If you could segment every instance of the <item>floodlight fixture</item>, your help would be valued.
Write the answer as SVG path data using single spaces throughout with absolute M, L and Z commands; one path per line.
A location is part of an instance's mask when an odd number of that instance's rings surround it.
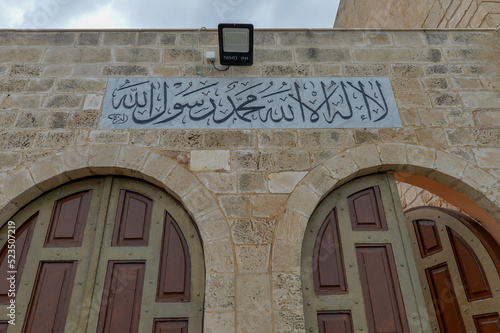
M 236 66 L 251 66 L 253 63 L 253 32 L 254 28 L 252 24 L 224 24 L 222 23 L 218 25 L 219 51 L 219 56 L 221 65 Z

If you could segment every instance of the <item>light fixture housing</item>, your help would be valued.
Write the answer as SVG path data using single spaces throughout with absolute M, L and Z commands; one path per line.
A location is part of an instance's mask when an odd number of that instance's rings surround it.
M 222 23 L 218 25 L 219 51 L 219 56 L 221 65 L 236 66 L 251 66 L 253 63 L 253 33 L 254 29 L 252 24 L 224 24 Z

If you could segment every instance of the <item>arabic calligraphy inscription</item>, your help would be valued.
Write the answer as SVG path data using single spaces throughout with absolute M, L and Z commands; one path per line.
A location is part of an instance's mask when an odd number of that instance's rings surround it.
M 110 78 L 104 100 L 103 112 L 99 124 L 99 129 L 160 129 L 164 128 L 181 129 L 253 129 L 276 128 L 345 128 L 368 127 L 401 127 L 401 122 L 389 78 L 219 78 Z

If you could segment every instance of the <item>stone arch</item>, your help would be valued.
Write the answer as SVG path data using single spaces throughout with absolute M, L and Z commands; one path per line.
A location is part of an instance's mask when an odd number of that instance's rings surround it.
M 228 291 L 227 295 L 216 295 L 211 290 L 214 285 L 226 284 L 230 285 L 234 277 L 234 253 L 231 244 L 231 233 L 227 222 L 214 196 L 197 177 L 178 161 L 147 148 L 124 145 L 95 145 L 93 146 L 78 146 L 69 148 L 61 152 L 53 154 L 30 165 L 26 165 L 13 173 L 3 176 L 0 182 L 0 220 L 5 221 L 25 205 L 44 193 L 69 181 L 96 175 L 122 175 L 145 180 L 165 190 L 179 201 L 191 216 L 199 231 L 203 242 L 206 270 L 205 311 L 218 310 L 217 304 L 221 302 L 221 298 L 228 298 L 228 302 L 232 302 L 233 295 Z
M 450 153 L 435 148 L 408 144 L 392 143 L 379 143 L 359 146 L 339 152 L 310 171 L 296 187 L 291 194 L 278 221 L 275 233 L 275 239 L 272 254 L 272 272 L 293 272 L 300 273 L 301 246 L 305 230 L 310 217 L 322 199 L 334 189 L 354 178 L 361 176 L 383 171 L 393 171 L 424 176 L 437 181 L 464 194 L 494 219 L 498 220 L 500 216 L 498 208 L 500 199 L 500 189 L 496 183 L 496 178 L 476 165 Z M 494 227 L 499 228 L 497 223 Z

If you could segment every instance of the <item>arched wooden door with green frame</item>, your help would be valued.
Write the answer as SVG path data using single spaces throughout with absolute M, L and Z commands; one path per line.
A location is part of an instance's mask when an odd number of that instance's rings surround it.
M 1 328 L 9 332 L 164 332 L 187 333 L 202 332 L 205 269 L 201 239 L 193 222 L 179 203 L 163 190 L 140 180 L 108 176 L 75 181 L 46 193 L 28 205 L 11 218 L 11 222 L 6 221 L 0 231 L 0 304 L 10 304 L 9 284 L 5 282 L 9 271 L 17 271 L 16 290 L 16 326 L 6 325 L 8 318 L 3 312 Z M 15 226 L 16 259 L 14 266 L 10 266 L 8 253 L 9 223 Z
M 311 217 L 304 237 L 302 253 L 302 278 L 306 332 L 334 333 L 375 332 L 427 332 L 428 318 L 401 206 L 393 175 L 389 174 L 377 174 L 353 180 L 333 191 L 320 204 Z
M 477 222 L 459 213 L 428 207 L 411 210 L 404 216 L 393 175 L 389 174 L 377 174 L 356 179 L 336 189 L 321 202 L 311 217 L 304 238 L 302 252 L 302 278 L 306 332 L 335 333 L 367 332 L 372 333 L 423 332 L 460 333 L 500 333 L 500 246 Z

